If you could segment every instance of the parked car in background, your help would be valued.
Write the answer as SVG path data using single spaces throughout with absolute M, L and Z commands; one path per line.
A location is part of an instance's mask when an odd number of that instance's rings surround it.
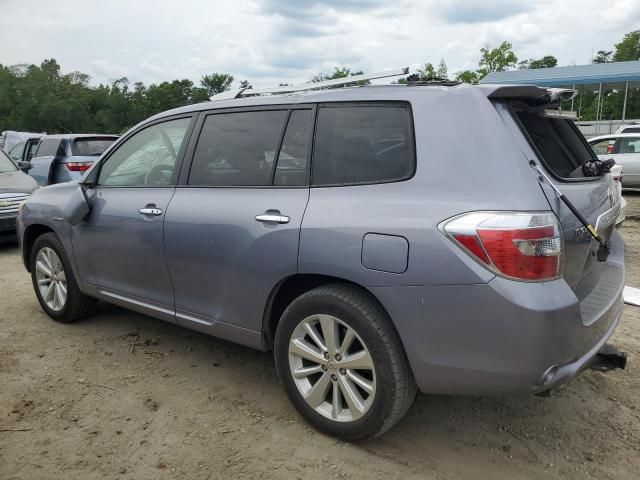
M 6 151 L 4 152 L 9 152 L 16 144 L 24 142 L 31 138 L 37 138 L 41 137 L 45 135 L 45 133 L 23 132 L 7 130 L 2 132 L 2 143 L 0 146 Z
M 19 169 L 17 165 L 10 159 L 2 149 L 0 149 L 0 238 L 9 235 L 14 236 L 16 229 L 16 220 L 20 206 L 38 187 L 37 182 L 32 178 Z
M 94 163 L 118 137 L 114 135 L 76 134 L 63 134 L 61 135 L 48 135 L 40 139 L 37 149 L 31 161 L 32 168 L 29 173 L 41 185 L 47 185 L 65 182 L 80 178 Z
M 629 133 L 640 134 L 640 124 L 634 123 L 632 124 L 626 124 L 622 125 L 616 130 L 615 134 Z
M 41 308 L 52 318 L 66 323 L 88 315 L 98 299 L 261 350 L 274 350 L 276 367 L 290 400 L 304 418 L 321 431 L 349 440 L 371 438 L 391 428 L 409 408 L 418 389 L 425 393 L 479 395 L 547 392 L 592 365 L 621 319 L 625 245 L 614 225 L 619 208 L 611 176 L 568 178 L 584 161 L 597 159 L 572 120 L 557 116 L 560 92 L 533 86 L 451 85 L 390 85 L 225 99 L 187 106 L 154 116 L 125 134 L 80 181 L 40 189 L 24 204 L 18 224 L 22 255 Z M 539 173 L 544 172 L 581 215 L 596 227 L 602 248 Z M 622 355 L 611 353 L 617 367 L 623 367 Z
M 640 188 L 640 133 L 623 133 L 621 134 L 612 134 L 593 137 L 588 140 L 596 155 L 601 159 L 613 158 L 617 165 L 622 165 L 622 188 Z
M 23 142 L 17 143 L 14 147 L 7 151 L 9 155 L 15 162 L 28 161 L 32 159 L 40 141 L 40 137 L 32 137 Z

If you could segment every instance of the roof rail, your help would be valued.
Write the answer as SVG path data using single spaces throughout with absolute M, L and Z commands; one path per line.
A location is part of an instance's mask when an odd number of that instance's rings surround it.
M 215 101 L 239 98 L 243 97 L 276 94 L 289 93 L 327 88 L 327 87 L 343 85 L 376 79 L 405 75 L 409 72 L 409 67 L 403 67 L 370 74 L 363 74 L 318 82 L 313 82 L 300 85 L 291 85 L 268 88 L 256 89 L 239 89 L 226 91 L 209 97 L 211 101 Z

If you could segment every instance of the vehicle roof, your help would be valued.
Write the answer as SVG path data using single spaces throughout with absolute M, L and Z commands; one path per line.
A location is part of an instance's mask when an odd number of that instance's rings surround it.
M 639 137 L 640 137 L 640 132 L 635 132 L 637 133 L 617 133 L 619 134 L 614 133 L 602 135 L 595 136 L 588 139 L 587 138 L 588 142 L 591 142 L 597 140 L 615 138 Z
M 500 91 L 505 91 L 518 88 L 518 92 L 528 97 L 540 96 L 548 92 L 545 88 L 529 85 L 517 85 L 491 84 L 473 85 L 464 83 L 451 86 L 446 86 L 435 82 L 428 85 L 411 85 L 399 84 L 366 86 L 304 91 L 284 94 L 245 96 L 238 98 L 206 102 L 184 106 L 157 114 L 142 123 L 174 115 L 217 109 L 253 106 L 264 106 L 332 102 L 367 101 L 409 101 L 414 100 L 424 95 L 449 95 L 453 97 L 467 97 L 475 95 L 490 97 Z
M 40 138 L 47 139 L 51 138 L 56 139 L 74 139 L 78 138 L 97 137 L 101 137 L 118 138 L 118 135 L 112 134 L 108 134 L 91 133 L 87 134 L 56 134 L 46 135 Z

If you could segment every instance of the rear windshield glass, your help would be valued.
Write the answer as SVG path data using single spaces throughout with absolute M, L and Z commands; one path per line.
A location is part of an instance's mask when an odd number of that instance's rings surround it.
M 74 140 L 72 147 L 72 155 L 77 156 L 100 156 L 115 140 L 115 138 L 81 138 Z
M 565 178 L 581 176 L 579 167 L 585 162 L 595 158 L 593 152 L 585 142 L 581 134 L 573 124 L 572 120 L 543 117 L 536 113 L 522 110 L 515 112 L 523 127 L 540 154 L 544 162 L 557 176 Z

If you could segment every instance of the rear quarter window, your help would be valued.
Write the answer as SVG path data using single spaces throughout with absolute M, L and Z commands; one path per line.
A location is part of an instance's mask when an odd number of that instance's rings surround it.
M 312 186 L 336 186 L 393 182 L 408 179 L 413 175 L 415 168 L 415 154 L 411 110 L 408 104 L 384 103 L 386 104 L 367 104 L 323 105 L 319 107 L 312 164 Z

